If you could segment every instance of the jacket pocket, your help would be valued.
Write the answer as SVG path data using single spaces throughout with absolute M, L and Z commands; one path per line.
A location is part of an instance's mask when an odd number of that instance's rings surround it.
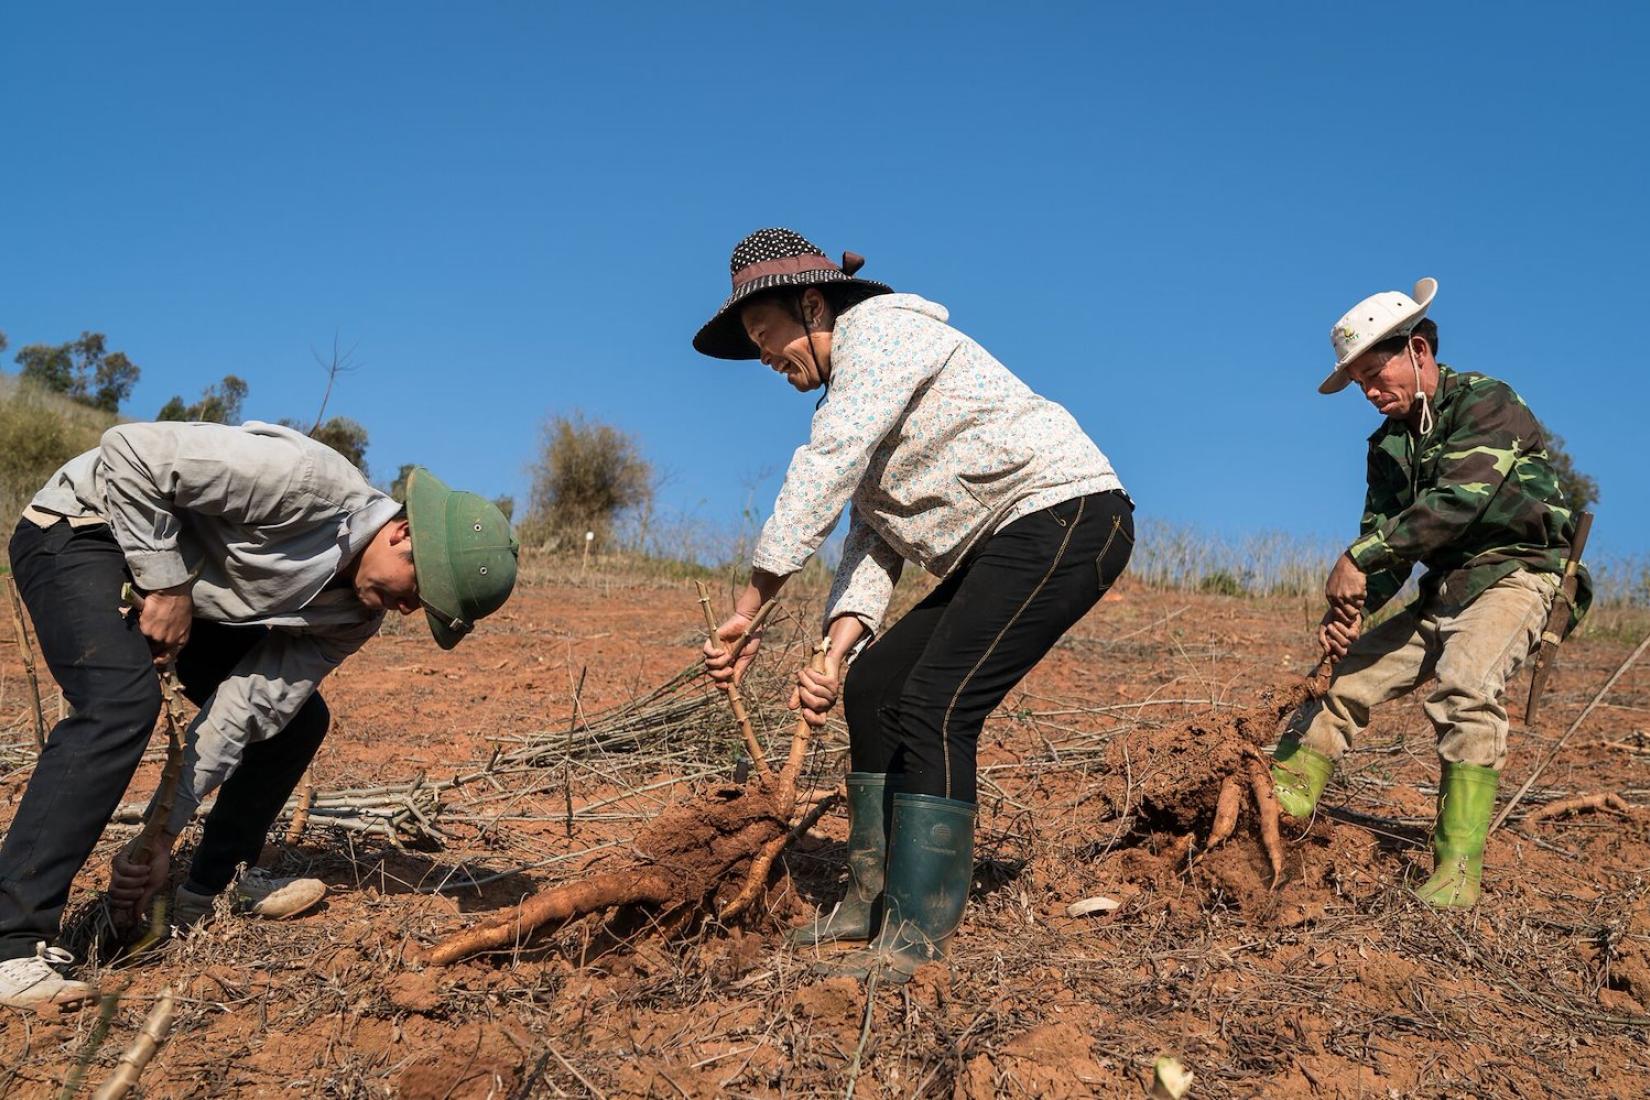
M 1005 451 L 995 456 L 985 472 L 957 473 L 955 477 L 960 487 L 989 516 L 1006 510 L 1023 495 L 1027 472 L 1036 460 L 1034 453 Z

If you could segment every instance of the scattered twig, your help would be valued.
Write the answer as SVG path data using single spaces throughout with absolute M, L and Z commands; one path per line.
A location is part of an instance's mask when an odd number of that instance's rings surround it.
M 1612 674 L 1558 741 L 1554 743 L 1515 794 L 1497 815 L 1488 831 L 1492 834 L 1500 828 L 1507 818 L 1528 793 L 1538 778 L 1552 762 L 1568 740 L 1577 730 L 1609 691 L 1650 645 L 1650 635 L 1647 635 Z
M 1625 816 L 1630 815 L 1630 806 L 1618 795 L 1611 791 L 1551 801 L 1530 811 L 1522 819 L 1522 824 L 1527 825 L 1537 821 L 1549 819 L 1589 810 L 1612 812 Z
M 139 1033 L 121 1057 L 115 1071 L 94 1095 L 93 1100 L 121 1100 L 136 1084 L 143 1071 L 158 1050 L 166 1041 L 173 1023 L 174 997 L 172 989 L 167 986 L 147 1016 Z

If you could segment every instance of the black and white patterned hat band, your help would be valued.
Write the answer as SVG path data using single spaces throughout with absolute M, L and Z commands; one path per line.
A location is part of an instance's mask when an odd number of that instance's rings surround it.
M 851 283 L 860 286 L 867 296 L 893 292 L 888 285 L 854 277 L 864 262 L 862 255 L 844 251 L 841 265 L 832 261 L 822 250 L 793 230 L 777 227 L 758 230 L 737 243 L 730 258 L 731 296 L 694 338 L 694 347 L 703 354 L 726 359 L 754 359 L 758 353 L 747 337 L 734 307 L 742 300 L 767 289 L 784 286 L 803 287 L 828 283 Z

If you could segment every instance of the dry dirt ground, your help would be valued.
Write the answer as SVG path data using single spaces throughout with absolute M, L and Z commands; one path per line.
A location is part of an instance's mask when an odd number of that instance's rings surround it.
M 325 685 L 336 723 L 313 771 L 321 792 L 469 775 L 498 755 L 540 745 L 536 760 L 442 792 L 443 845 L 389 842 L 313 823 L 293 845 L 273 836 L 264 863 L 328 881 L 325 907 L 291 923 L 226 919 L 133 968 L 97 970 L 107 989 L 124 988 L 105 1041 L 92 1052 L 97 1008 L 30 1015 L 0 1009 L 0 1095 L 55 1096 L 79 1059 L 88 1088 L 105 1078 L 163 986 L 179 997 L 175 1030 L 142 1079 L 144 1096 L 513 1096 L 1142 1096 L 1156 1055 L 1173 1054 L 1196 1074 L 1193 1096 L 1638 1096 L 1650 1092 L 1650 736 L 1650 666 L 1630 670 L 1543 776 L 1526 807 L 1569 794 L 1615 790 L 1632 806 L 1628 815 L 1587 814 L 1502 830 L 1487 851 L 1484 902 L 1469 914 L 1435 914 L 1409 893 L 1431 866 L 1424 847 L 1438 772 L 1429 729 L 1415 701 L 1386 706 L 1324 800 L 1331 814 L 1288 828 L 1285 879 L 1274 893 L 1247 819 L 1232 844 L 1188 863 L 1174 839 L 1184 825 L 1142 798 L 1203 750 L 1193 733 L 1310 666 L 1310 604 L 1123 588 L 1076 629 L 991 720 L 982 741 L 982 804 L 974 894 L 950 967 L 928 967 L 905 989 L 813 977 L 810 951 L 788 948 L 777 932 L 831 903 L 839 886 L 844 822 L 834 814 L 795 846 L 758 914 L 733 929 L 669 915 L 621 914 L 547 930 L 511 951 L 434 970 L 415 967 L 416 951 L 537 889 L 612 863 L 654 815 L 729 778 L 738 746 L 719 699 L 678 692 L 692 717 L 600 749 L 573 735 L 690 663 L 703 628 L 690 583 L 623 572 L 539 567 L 512 605 L 457 651 L 442 654 L 411 621 L 386 632 Z M 1509 792 L 1633 648 L 1626 632 L 1569 645 L 1539 734 L 1515 718 Z M 9 819 L 29 772 L 29 709 L 16 648 L 0 646 L 0 824 Z M 757 721 L 781 743 L 789 723 L 774 699 L 801 652 L 773 640 L 764 658 Z M 132 833 L 114 826 L 77 884 L 71 908 L 96 899 L 113 849 Z M 839 728 L 810 757 L 811 784 L 830 786 L 844 765 Z M 1101 894 L 1122 904 L 1095 917 L 1066 917 L 1066 904 Z M 146 798 L 160 767 L 152 754 L 127 797 Z

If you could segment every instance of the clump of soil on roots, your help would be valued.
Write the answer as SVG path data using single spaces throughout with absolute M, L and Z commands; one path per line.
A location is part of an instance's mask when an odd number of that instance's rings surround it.
M 1329 843 L 1329 829 L 1317 827 L 1281 846 L 1284 872 L 1276 876 L 1263 837 L 1263 827 L 1250 791 L 1263 746 L 1274 738 L 1282 721 L 1323 689 L 1323 678 L 1315 676 L 1265 690 L 1253 707 L 1218 710 L 1170 725 L 1132 730 L 1114 739 L 1108 748 L 1104 796 L 1126 829 L 1112 858 L 1121 877 L 1145 885 L 1165 887 L 1184 878 L 1194 866 L 1199 873 L 1190 878 L 1205 894 L 1222 893 L 1256 916 L 1278 910 L 1276 887 L 1286 880 L 1322 880 L 1321 860 L 1298 841 Z M 1241 789 L 1236 827 L 1229 839 L 1208 843 L 1221 813 L 1223 792 L 1235 777 Z
M 726 787 L 660 814 L 635 839 L 630 860 L 623 867 L 591 874 L 528 898 L 501 919 L 447 939 L 423 955 L 423 961 L 444 965 L 482 950 L 508 948 L 527 940 L 539 927 L 610 909 L 644 911 L 659 915 L 658 930 L 668 936 L 692 926 L 700 918 L 713 912 L 732 918 L 750 912 L 751 895 L 764 889 L 778 843 L 794 830 L 780 803 L 794 800 L 772 792 L 772 784 L 754 784 L 748 787 Z M 813 819 L 829 802 L 815 807 Z

